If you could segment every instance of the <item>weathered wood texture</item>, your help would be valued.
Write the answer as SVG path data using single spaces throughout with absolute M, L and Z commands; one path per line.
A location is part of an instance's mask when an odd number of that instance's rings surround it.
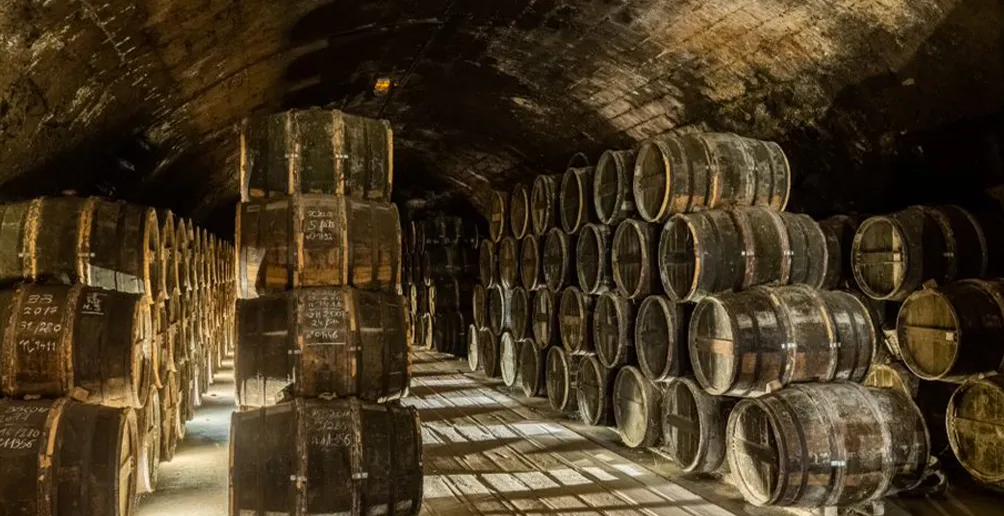
M 488 289 L 488 325 L 494 333 L 499 334 L 505 329 L 510 328 L 511 323 L 510 304 L 510 300 L 511 291 L 499 285 L 494 285 Z
M 544 346 L 551 346 L 560 340 L 558 324 L 558 307 L 555 303 L 555 295 L 544 288 L 533 293 L 532 308 L 532 317 L 531 326 L 534 339 L 540 344 Z
M 593 343 L 593 311 L 594 298 L 583 293 L 578 288 L 568 287 L 561 294 L 558 312 L 558 325 L 562 346 L 570 353 L 576 355 L 591 353 L 595 350 Z
M 614 226 L 635 213 L 634 195 L 632 185 L 634 166 L 637 152 L 633 150 L 616 151 L 607 150 L 600 156 L 595 169 L 593 179 L 593 197 L 594 207 L 597 219 L 601 224 Z
M 245 119 L 240 128 L 240 183 L 242 202 L 258 198 L 311 193 L 346 196 L 375 201 L 390 202 L 393 181 L 393 133 L 388 121 L 352 116 L 336 110 L 311 109 L 290 111 Z
M 578 369 L 582 357 L 568 353 L 564 348 L 555 346 L 546 349 L 545 379 L 547 396 L 551 407 L 564 413 L 571 418 L 575 419 L 578 413 L 577 394 Z
M 467 277 L 475 275 L 480 256 L 476 256 L 473 250 L 457 244 L 441 246 L 429 246 L 421 257 L 422 261 L 422 270 L 421 279 L 425 284 L 430 285 L 443 280 L 461 277 Z
M 559 212 L 562 229 L 569 234 L 576 234 L 583 225 L 595 219 L 593 208 L 593 181 L 594 169 L 590 166 L 580 168 L 570 168 L 563 174 L 559 192 Z
M 736 403 L 735 399 L 712 396 L 706 393 L 696 382 L 689 378 L 681 377 L 673 380 L 666 385 L 662 403 L 662 449 L 678 463 L 685 472 L 697 472 L 710 473 L 719 469 L 724 462 L 726 450 L 726 426 L 730 412 Z
M 137 492 L 141 494 L 154 492 L 158 483 L 162 444 L 161 440 L 162 424 L 162 415 L 159 395 L 156 387 L 151 385 L 151 391 L 143 408 L 136 410 L 136 415 L 138 439 L 138 447 L 137 470 L 135 475 Z
M 531 219 L 533 231 L 536 236 L 542 237 L 552 228 L 557 226 L 559 217 L 558 210 L 558 200 L 560 175 L 539 175 L 534 181 L 531 191 Z
M 615 372 L 603 366 L 594 354 L 583 355 L 577 373 L 577 403 L 583 423 L 595 426 L 608 426 L 614 422 L 613 393 Z
M 520 241 L 519 266 L 519 274 L 521 281 L 523 287 L 528 290 L 536 290 L 545 286 L 543 266 L 543 261 L 541 255 L 540 240 L 536 235 L 529 234 Z
M 611 259 L 611 245 L 612 237 L 610 228 L 606 225 L 592 224 L 585 224 L 579 233 L 576 246 L 576 272 L 579 286 L 585 294 L 598 295 L 608 291 L 614 287 L 613 271 Z
M 649 379 L 660 383 L 690 373 L 690 358 L 687 343 L 687 332 L 691 310 L 683 304 L 678 304 L 662 296 L 653 295 L 648 297 L 639 305 L 634 326 L 634 342 L 639 368 Z
M 509 214 L 508 199 L 505 193 L 498 191 L 492 191 L 489 209 L 489 236 L 492 241 L 497 243 L 506 235 L 507 221 Z
M 656 446 L 662 439 L 662 389 L 646 377 L 634 366 L 625 366 L 620 369 L 616 377 L 613 393 L 613 404 L 616 426 L 623 443 L 629 447 L 634 448 Z
M 546 287 L 553 292 L 557 292 L 572 282 L 575 274 L 575 258 L 574 254 L 576 243 L 575 235 L 570 235 L 558 228 L 552 228 L 547 233 L 545 240 L 542 254 L 543 270 Z
M 468 328 L 467 335 L 467 360 L 468 366 L 471 372 L 475 372 L 484 368 L 480 358 L 480 352 L 481 354 L 479 339 L 480 330 L 477 326 L 472 324 Z
M 277 513 L 296 515 L 321 514 L 362 514 L 415 515 L 420 511 L 422 503 L 422 438 L 418 415 L 414 409 L 393 404 L 371 404 L 355 399 L 326 401 L 298 398 L 293 402 L 233 414 L 231 427 L 230 515 Z
M 546 368 L 547 348 L 530 339 L 520 340 L 518 365 L 519 369 L 518 381 L 524 395 L 528 397 L 543 397 L 547 396 Z
M 479 275 L 483 286 L 491 286 L 498 282 L 498 265 L 496 253 L 497 249 L 497 245 L 493 242 L 489 240 L 482 240 L 479 249 Z
M 519 269 L 519 261 L 520 255 L 519 242 L 516 238 L 507 235 L 502 238 L 498 246 L 498 255 L 497 259 L 498 263 L 499 281 L 506 288 L 512 288 L 516 286 L 520 280 Z
M 974 378 L 959 387 L 951 397 L 946 416 L 946 424 L 951 447 L 959 461 L 968 472 L 980 482 L 998 487 L 1004 487 L 1004 464 L 1001 459 L 1004 448 L 1004 435 L 1001 430 L 1004 426 L 1004 377 L 993 376 L 985 378 Z
M 479 331 L 478 338 L 478 343 L 480 347 L 480 351 L 479 356 L 486 376 L 494 378 L 501 377 L 500 363 L 499 334 L 488 328 L 483 328 Z
M 531 327 L 532 319 L 530 295 L 526 290 L 520 287 L 514 287 L 509 294 L 509 310 L 510 328 L 516 340 L 520 340 L 528 337 L 532 337 L 532 331 Z
M 432 348 L 438 351 L 451 354 L 456 357 L 462 358 L 466 356 L 467 345 L 466 330 L 472 318 L 469 312 L 458 312 L 454 311 L 438 314 L 434 317 L 433 326 L 433 343 Z
M 472 312 L 474 325 L 479 329 L 487 326 L 488 322 L 488 314 L 487 289 L 481 284 L 475 284 L 472 289 Z
M 520 346 L 522 342 L 518 340 L 509 332 L 503 332 L 499 339 L 499 368 L 502 380 L 506 386 L 511 388 L 516 387 L 519 370 Z
M 514 187 L 510 196 L 509 205 L 509 222 L 512 235 L 517 239 L 521 239 L 531 232 L 532 227 L 530 211 L 530 192 L 526 185 L 521 183 Z
M 613 369 L 630 364 L 635 363 L 636 357 L 634 346 L 634 336 L 635 310 L 633 304 L 628 300 L 614 293 L 609 292 L 598 297 L 596 301 L 592 321 L 592 340 L 599 360 L 606 367 Z
M 658 269 L 657 251 L 658 241 L 654 227 L 650 224 L 633 219 L 626 219 L 617 226 L 611 245 L 611 262 L 614 282 L 620 295 L 632 300 L 640 299 L 650 294 L 657 285 Z

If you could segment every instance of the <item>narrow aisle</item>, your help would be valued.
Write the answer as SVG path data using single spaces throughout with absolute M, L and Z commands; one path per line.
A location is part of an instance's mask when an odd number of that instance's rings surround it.
M 179 443 L 177 453 L 173 461 L 161 464 L 159 481 L 156 492 L 142 496 L 136 516 L 223 516 L 227 514 L 228 499 L 229 439 L 231 413 L 235 410 L 233 361 L 228 358 L 215 376 L 215 382 L 204 397 L 202 406 L 196 409 L 195 418 L 188 423 L 185 439 Z

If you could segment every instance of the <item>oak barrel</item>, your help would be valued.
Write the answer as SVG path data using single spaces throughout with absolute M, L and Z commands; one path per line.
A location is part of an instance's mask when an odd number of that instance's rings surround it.
M 521 340 L 518 347 L 520 353 L 518 363 L 519 372 L 517 381 L 519 382 L 525 397 L 543 397 L 547 395 L 546 370 L 546 364 L 547 348 L 530 339 Z
M 130 410 L 78 403 L 64 399 L 26 401 L 0 400 L 0 463 L 4 466 L 0 478 L 0 514 L 9 515 L 98 516 L 131 516 L 136 508 L 136 474 L 138 463 L 138 441 L 135 414 Z
M 430 246 L 422 257 L 423 262 L 422 269 L 422 279 L 427 284 L 432 284 L 437 281 L 450 278 L 467 276 L 473 273 L 475 268 L 481 265 L 474 260 L 479 260 L 480 256 L 475 257 L 473 251 L 456 244 L 445 246 Z
M 544 288 L 533 293 L 532 310 L 532 321 L 531 321 L 533 336 L 538 343 L 544 346 L 549 346 L 559 339 L 559 335 L 557 311 L 555 304 L 555 295 Z
M 500 335 L 489 328 L 484 328 L 479 331 L 478 338 L 480 349 L 479 357 L 484 369 L 485 375 L 491 378 L 497 378 L 501 377 L 500 361 Z
M 79 401 L 110 406 L 139 408 L 145 405 L 154 380 L 154 360 L 160 355 L 154 353 L 150 305 L 142 295 L 117 292 L 79 285 L 73 286 L 25 284 L 12 294 L 0 295 L 0 311 L 11 315 L 0 322 L 3 331 L 0 349 L 0 391 L 4 396 L 19 398 L 26 396 L 69 397 Z
M 851 271 L 853 240 L 860 223 L 857 218 L 845 215 L 837 215 L 818 221 L 818 223 L 825 236 L 827 245 L 827 273 L 824 283 L 824 288 L 830 289 L 840 287 L 846 287 L 853 284 L 853 275 Z
M 680 214 L 671 217 L 664 226 L 660 236 L 658 255 L 660 277 L 665 293 L 676 301 L 698 301 L 707 295 L 732 290 L 740 290 L 743 286 L 745 263 L 745 245 L 737 223 L 730 212 L 722 210 L 713 210 L 698 213 Z
M 175 217 L 174 213 L 169 210 L 162 210 L 157 212 L 159 227 L 159 266 L 163 268 L 164 282 L 164 295 L 160 297 L 166 298 L 177 294 L 181 285 L 179 275 L 179 255 Z
M 453 311 L 436 315 L 433 324 L 433 349 L 462 358 L 466 356 L 467 344 L 466 334 L 467 328 L 472 318 L 469 313 Z
M 559 193 L 559 211 L 562 229 L 569 234 L 575 234 L 584 224 L 588 223 L 593 219 L 592 210 L 593 178 L 594 170 L 591 166 L 582 168 L 568 168 L 562 177 Z
M 616 228 L 611 245 L 611 259 L 613 279 L 619 293 L 626 298 L 633 300 L 646 296 L 653 291 L 653 284 L 658 273 L 658 262 L 656 256 L 658 242 L 653 227 L 649 224 L 633 219 L 626 219 Z
M 510 332 L 503 332 L 499 339 L 499 368 L 503 382 L 506 386 L 511 388 L 516 386 L 519 369 L 519 362 L 520 354 L 519 345 L 523 342 L 514 338 Z
M 519 241 L 511 236 L 506 236 L 501 239 L 498 248 L 498 262 L 499 280 L 503 287 L 511 289 L 517 285 L 520 280 L 519 270 L 518 270 L 520 254 L 519 251 Z
M 570 235 L 558 228 L 553 228 L 546 234 L 542 256 L 544 277 L 547 288 L 556 293 L 565 286 L 571 284 L 575 271 L 575 260 L 574 253 L 576 244 L 574 235 Z
M 30 272 L 30 260 L 23 254 L 26 237 L 26 231 L 35 231 L 35 226 L 26 226 L 25 221 L 30 211 L 37 212 L 37 208 L 33 209 L 35 202 L 19 202 L 21 203 L 0 204 L 0 248 L 16 252 L 0 252 L 0 283 L 6 286 L 21 282 Z
M 473 286 L 471 282 L 453 277 L 449 277 L 436 282 L 435 290 L 429 289 L 433 293 L 429 300 L 430 308 L 433 312 L 448 312 L 467 311 L 471 309 L 471 304 L 473 292 Z
M 506 194 L 500 191 L 496 190 L 491 193 L 489 208 L 489 237 L 492 242 L 499 242 L 506 234 L 506 224 L 508 217 L 509 208 L 507 204 L 508 200 Z
M 726 431 L 728 438 L 727 454 L 736 484 L 748 502 L 760 506 L 767 505 L 805 507 L 850 506 L 878 499 L 884 496 L 915 487 L 923 480 L 929 457 L 928 433 L 920 412 L 906 394 L 892 389 L 876 389 L 849 383 L 795 385 L 772 394 L 739 402 L 730 416 Z
M 754 396 L 798 382 L 862 381 L 876 353 L 877 331 L 866 307 L 854 295 L 837 291 L 817 291 L 803 285 L 773 288 L 761 287 L 742 292 L 705 297 L 696 307 L 690 322 L 688 339 L 691 363 L 696 379 L 711 395 Z
M 237 516 L 248 514 L 365 514 L 418 515 L 422 503 L 422 440 L 418 414 L 414 408 L 391 404 L 371 404 L 354 398 L 327 401 L 296 398 L 293 402 L 233 414 L 231 424 L 230 467 L 230 515 Z
M 817 222 L 805 214 L 785 213 L 780 213 L 787 233 L 790 255 L 790 268 L 788 278 L 788 283 L 795 284 L 804 284 L 817 288 L 831 289 L 838 286 L 835 280 L 831 284 L 827 280 L 833 280 L 828 272 L 828 267 L 831 263 L 826 235 Z
M 488 289 L 488 312 L 489 326 L 496 334 L 501 333 L 501 330 L 510 328 L 511 323 L 510 306 L 510 295 L 511 291 L 499 285 L 494 285 Z
M 689 373 L 689 351 L 687 344 L 688 311 L 682 304 L 678 304 L 662 296 L 653 295 L 646 298 L 638 307 L 634 328 L 634 341 L 639 368 L 649 379 L 658 382 L 663 382 Z
M 780 211 L 785 208 L 790 192 L 790 169 L 784 153 L 777 144 L 745 138 L 725 133 L 700 133 L 655 138 L 642 143 L 638 151 L 634 169 L 632 185 L 636 208 L 642 219 L 651 222 L 664 222 L 670 215 L 723 207 L 761 205 Z
M 661 440 L 662 422 L 662 391 L 656 384 L 647 378 L 634 366 L 625 366 L 620 369 L 616 377 L 613 393 L 613 405 L 616 425 L 622 442 L 630 448 L 649 447 L 655 446 Z
M 487 312 L 488 308 L 487 301 L 487 289 L 481 284 L 474 284 L 472 291 L 472 313 L 475 326 L 480 329 L 488 325 L 488 317 Z
M 605 366 L 612 369 L 635 362 L 634 335 L 635 310 L 630 301 L 614 293 L 609 292 L 597 297 L 592 321 L 593 341 L 599 361 Z
M 613 398 L 614 376 L 615 372 L 605 367 L 600 363 L 595 354 L 587 354 L 581 360 L 577 373 L 577 405 L 583 422 L 593 426 L 607 426 L 614 422 Z
M 162 386 L 159 390 L 159 400 L 161 411 L 161 431 L 160 435 L 161 443 L 160 457 L 162 461 L 167 462 L 173 460 L 183 424 L 180 411 L 181 396 L 179 391 L 178 372 L 170 371 Z
M 710 473 L 719 469 L 724 462 L 726 450 L 726 427 L 729 414 L 736 403 L 734 399 L 718 397 L 707 394 L 693 379 L 682 377 L 673 380 L 667 384 L 662 403 L 662 449 L 680 465 L 684 472 Z
M 312 397 L 327 394 L 338 396 L 358 396 L 369 401 L 384 402 L 406 396 L 410 377 L 410 362 L 403 297 L 393 293 L 363 291 L 358 289 L 321 287 L 300 289 L 250 300 L 240 300 L 237 305 L 238 342 L 235 363 L 238 404 L 243 407 L 269 406 L 278 402 L 279 393 L 287 390 L 291 395 Z
M 576 250 L 576 272 L 579 286 L 583 292 L 592 295 L 597 295 L 609 291 L 614 285 L 611 258 L 611 232 L 609 226 L 594 224 L 586 224 L 580 231 L 577 241 Z
M 488 240 L 482 240 L 479 249 L 479 274 L 482 285 L 487 286 L 495 285 L 498 279 L 498 264 L 496 254 L 496 244 Z
M 531 220 L 534 234 L 539 237 L 544 236 L 548 230 L 557 226 L 558 222 L 558 200 L 560 175 L 540 175 L 534 180 L 531 191 Z
M 574 355 L 580 355 L 594 352 L 593 329 L 594 297 L 585 295 L 582 291 L 574 287 L 568 287 L 561 294 L 558 310 L 558 325 L 562 346 L 570 353 Z
M 291 197 L 241 204 L 238 210 L 237 237 L 240 265 L 239 291 L 244 298 L 286 291 L 291 288 L 318 286 L 353 286 L 359 288 L 398 291 L 400 286 L 401 237 L 397 205 L 322 195 L 300 195 Z
M 538 237 L 534 235 L 527 235 L 520 241 L 519 270 L 521 282 L 523 287 L 528 290 L 535 290 L 545 286 L 544 278 L 543 263 L 541 256 L 540 241 Z
M 510 328 L 513 334 L 513 337 L 517 340 L 532 336 L 532 331 L 531 327 L 532 319 L 530 300 L 530 295 L 526 290 L 520 287 L 515 287 L 510 291 L 509 300 Z
M 619 151 L 607 150 L 600 157 L 595 168 L 592 185 L 594 206 L 597 219 L 600 223 L 613 226 L 634 214 L 635 209 L 632 185 L 632 178 L 637 152 L 633 150 L 625 150 Z
M 1001 451 L 1004 447 L 1004 436 L 1000 429 L 1004 427 L 1004 376 L 997 375 L 984 378 L 974 377 L 959 387 L 950 399 L 946 416 L 946 423 L 950 445 L 960 463 L 972 477 L 983 483 L 1004 488 L 1004 464 L 1001 460 Z
M 546 348 L 545 380 L 547 396 L 551 407 L 568 415 L 573 415 L 577 413 L 577 380 L 579 363 L 583 357 L 570 354 L 561 347 L 554 347 Z
M 480 331 L 478 327 L 473 324 L 469 326 L 467 333 L 467 361 L 469 369 L 473 372 L 475 372 L 483 367 L 480 358 L 480 348 L 479 337 Z
M 936 289 L 923 289 L 914 293 L 903 302 L 896 321 L 896 333 L 902 360 L 909 369 L 920 378 L 928 380 L 961 379 L 972 374 L 997 372 L 1004 361 L 1004 281 L 964 280 Z
M 151 391 L 143 408 L 136 410 L 138 442 L 137 473 L 136 471 L 137 492 L 141 494 L 154 492 L 158 483 L 162 444 L 161 439 L 162 422 L 161 420 L 162 414 L 159 395 L 156 387 L 151 386 Z
M 528 188 L 523 184 L 517 184 L 513 189 L 510 198 L 509 204 L 510 226 L 512 235 L 517 239 L 522 239 L 531 231 L 530 208 L 530 196 Z

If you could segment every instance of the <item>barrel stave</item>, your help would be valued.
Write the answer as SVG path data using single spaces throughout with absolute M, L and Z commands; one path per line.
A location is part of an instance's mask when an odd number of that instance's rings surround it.
M 636 150 L 625 150 L 619 151 L 607 150 L 600 157 L 595 168 L 592 187 L 595 212 L 600 223 L 607 225 L 615 225 L 633 214 L 635 210 L 633 192 L 631 184 L 633 169 L 637 154 Z
M 582 357 L 577 374 L 577 381 L 576 402 L 584 423 L 594 426 L 606 426 L 613 423 L 614 414 L 613 403 L 614 372 L 601 364 L 594 354 L 589 354 Z
M 594 298 L 584 294 L 578 289 L 574 287 L 568 287 L 561 293 L 558 317 L 558 325 L 562 346 L 570 353 L 574 355 L 580 355 L 594 352 L 593 328 Z
M 586 294 L 597 295 L 608 291 L 614 286 L 611 256 L 611 232 L 608 226 L 596 224 L 585 224 L 581 230 L 577 240 L 576 249 L 576 272 L 579 286 Z
M 556 293 L 564 287 L 571 284 L 573 276 L 575 259 L 574 254 L 576 241 L 574 235 L 570 235 L 558 228 L 553 228 L 547 232 L 542 255 L 544 279 L 548 289 Z
M 653 284 L 658 274 L 656 254 L 658 244 L 653 226 L 633 219 L 626 219 L 616 229 L 611 245 L 611 260 L 614 282 L 620 295 L 632 300 L 642 298 L 653 292 Z
M 653 447 L 661 441 L 662 409 L 662 390 L 633 366 L 626 366 L 621 368 L 615 378 L 613 407 L 617 429 L 623 443 L 632 448 Z
M 593 317 L 593 341 L 599 361 L 606 367 L 615 368 L 635 362 L 634 333 L 635 311 L 630 301 L 613 293 L 608 293 L 600 295 L 596 302 Z

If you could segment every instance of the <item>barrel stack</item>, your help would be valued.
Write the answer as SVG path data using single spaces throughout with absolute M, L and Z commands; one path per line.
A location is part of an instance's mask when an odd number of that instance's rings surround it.
M 408 394 L 411 368 L 408 301 L 401 295 L 402 245 L 398 209 L 390 201 L 393 173 L 392 133 L 388 122 L 313 108 L 248 119 L 242 123 L 240 173 L 242 200 L 237 213 L 238 278 L 236 376 L 239 409 L 231 420 L 230 514 L 288 512 L 416 514 L 420 511 L 422 476 L 421 436 L 417 411 L 398 402 Z M 263 464 L 283 465 L 262 469 Z

